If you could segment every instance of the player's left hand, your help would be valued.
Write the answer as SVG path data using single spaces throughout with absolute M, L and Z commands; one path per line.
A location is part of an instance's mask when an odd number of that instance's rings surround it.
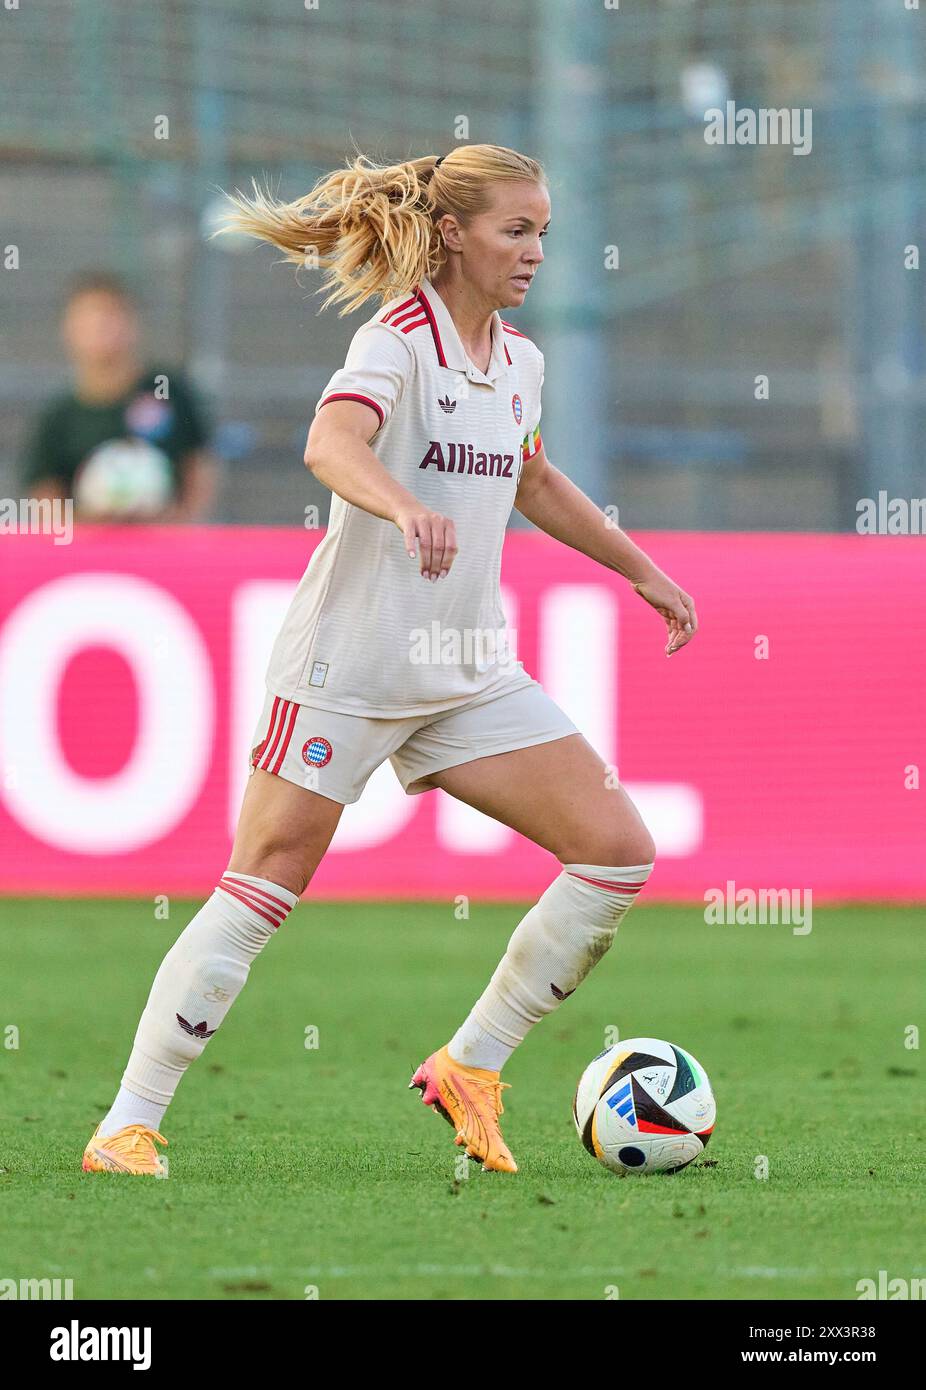
M 693 598 L 678 587 L 667 575 L 657 571 L 650 579 L 633 584 L 634 590 L 661 614 L 667 625 L 668 639 L 665 651 L 667 657 L 689 642 L 699 628 Z

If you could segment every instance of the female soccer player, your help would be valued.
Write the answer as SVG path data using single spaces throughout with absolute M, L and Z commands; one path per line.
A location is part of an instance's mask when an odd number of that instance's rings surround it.
M 156 975 L 117 1098 L 84 1151 L 84 1169 L 163 1174 L 159 1125 L 185 1071 L 218 1028 L 246 980 L 251 963 L 295 905 L 329 846 L 344 805 L 356 801 L 372 772 L 388 757 L 408 795 L 438 787 L 536 842 L 559 859 L 562 871 L 521 921 L 487 987 L 455 1034 L 417 1068 L 410 1083 L 456 1130 L 456 1141 L 488 1170 L 517 1171 L 500 1131 L 502 1067 L 530 1028 L 573 992 L 612 943 L 617 926 L 653 870 L 654 843 L 624 790 L 609 785 L 606 765 L 555 703 L 506 651 L 498 584 L 502 544 L 512 505 L 547 533 L 625 578 L 667 623 L 669 656 L 689 641 L 698 627 L 693 602 L 546 457 L 539 429 L 544 362 L 536 345 L 501 319 L 498 311 L 521 306 L 542 261 L 551 208 L 544 172 L 536 160 L 497 145 L 474 145 L 384 168 L 360 156 L 292 204 L 276 202 L 255 186 L 253 199 L 237 195 L 225 230 L 242 230 L 278 246 L 296 265 L 320 264 L 342 313 L 378 298 L 382 306 L 357 332 L 316 408 L 305 451 L 305 464 L 333 493 L 329 528 L 307 567 L 275 644 L 267 676 L 268 697 L 255 734 L 250 776 L 229 865 L 214 893 L 173 945 Z M 460 661 L 446 664 L 446 635 L 458 642 Z M 423 650 L 420 635 L 438 632 L 440 651 Z

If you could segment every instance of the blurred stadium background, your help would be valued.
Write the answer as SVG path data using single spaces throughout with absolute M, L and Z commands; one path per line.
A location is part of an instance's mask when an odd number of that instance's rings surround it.
M 535 154 L 549 171 L 554 214 L 545 267 L 516 321 L 546 353 L 543 434 L 550 457 L 627 527 L 697 600 L 707 634 L 667 672 L 654 614 L 620 598 L 618 577 L 530 529 L 509 540 L 501 579 L 520 657 L 632 789 L 661 851 L 652 893 L 690 899 L 730 874 L 759 883 L 803 883 L 837 898 L 926 896 L 918 747 L 926 653 L 907 636 L 924 625 L 921 538 L 855 535 L 857 498 L 923 493 L 925 272 L 913 267 L 926 222 L 926 14 L 899 0 L 623 0 L 612 8 L 591 0 L 395 0 L 303 1 L 54 0 L 2 12 L 5 103 L 0 164 L 5 246 L 19 249 L 19 269 L 5 269 L 0 494 L 15 498 L 22 445 L 35 410 L 68 380 L 56 323 L 69 278 L 88 267 L 119 272 L 142 299 L 145 355 L 180 367 L 205 399 L 223 475 L 211 526 L 182 533 L 78 527 L 70 547 L 27 536 L 0 543 L 0 828 L 10 839 L 0 889 L 31 892 L 46 885 L 52 844 L 56 885 L 72 891 L 202 891 L 213 884 L 237 813 L 270 641 L 328 513 L 329 494 L 305 470 L 301 453 L 315 404 L 362 317 L 319 316 L 318 275 L 293 273 L 270 247 L 210 236 L 226 190 L 259 180 L 292 199 L 358 148 L 383 162 L 450 150 L 456 140 L 505 143 Z M 440 894 L 464 872 L 476 894 L 524 896 L 548 881 L 548 855 L 445 796 L 405 798 L 386 764 L 359 805 L 348 809 L 313 891 Z M 703 112 L 730 101 L 737 107 L 810 110 L 812 147 L 708 145 Z M 867 829 L 874 810 L 886 847 L 873 859 Z M 771 642 L 772 661 L 756 661 L 757 634 Z M 684 749 L 664 736 L 682 720 Z
M 856 1298 L 860 1276 L 924 1274 L 913 1211 L 922 1188 L 923 1114 L 915 1023 L 922 1007 L 926 819 L 921 788 L 926 609 L 922 538 L 855 535 L 857 498 L 923 494 L 925 272 L 904 266 L 926 229 L 926 13 L 890 0 L 449 0 L 41 0 L 0 4 L 3 111 L 0 152 L 4 272 L 0 391 L 0 498 L 19 498 L 21 452 L 34 412 L 69 379 L 56 324 L 65 285 L 84 268 L 120 272 L 142 299 L 145 356 L 181 366 L 208 406 L 223 474 L 211 526 L 76 527 L 72 544 L 0 531 L 0 1195 L 5 1275 L 74 1277 L 76 1298 L 330 1298 L 601 1298 L 619 1275 L 621 1298 Z M 554 205 L 546 265 L 516 321 L 547 355 L 542 429 L 549 455 L 695 595 L 704 629 L 689 650 L 666 662 L 660 620 L 615 575 L 531 530 L 509 537 L 501 579 L 520 657 L 629 786 L 659 846 L 656 870 L 613 955 L 512 1060 L 504 1126 L 524 1168 L 515 1184 L 448 1181 L 454 1149 L 404 1089 L 411 1068 L 461 1021 L 525 910 L 557 872 L 553 856 L 442 792 L 408 799 L 386 763 L 345 816 L 304 901 L 170 1111 L 170 1199 L 80 1174 L 81 1147 L 110 1102 L 154 970 L 226 865 L 270 643 L 319 530 L 305 530 L 305 507 L 329 502 L 301 463 L 311 413 L 361 317 L 318 316 L 317 277 L 296 277 L 270 248 L 209 240 L 220 190 L 264 180 L 292 199 L 357 148 L 384 161 L 450 150 L 457 139 L 519 146 L 546 165 Z M 569 1105 L 580 1070 L 619 1034 L 676 1038 L 708 1067 L 721 1109 L 710 1160 L 663 1184 L 615 1185 L 577 1143 Z M 813 152 L 705 144 L 703 110 L 730 99 L 740 107 L 812 108 Z M 727 887 L 790 896 L 815 922 L 708 923 L 704 893 Z
M 215 520 L 288 524 L 328 497 L 303 470 L 301 450 L 315 401 L 359 320 L 317 315 L 317 276 L 298 283 L 272 250 L 250 243 L 242 255 L 207 239 L 219 189 L 267 177 L 284 197 L 295 197 L 357 146 L 377 159 L 448 151 L 459 136 L 525 148 L 547 166 L 555 215 L 546 266 L 518 323 L 548 355 L 544 432 L 550 456 L 632 528 L 853 530 L 857 497 L 921 492 L 924 409 L 924 273 L 904 268 L 904 248 L 923 236 L 926 189 L 926 16 L 892 0 L 630 0 L 613 9 L 579 0 L 322 0 L 314 10 L 297 1 L 51 0 L 2 11 L 4 111 L 0 149 L 5 244 L 20 247 L 20 269 L 3 274 L 5 332 L 0 393 L 0 493 L 15 497 L 18 459 L 31 414 L 67 377 L 55 330 L 61 291 L 75 270 L 103 266 L 123 273 L 142 296 L 148 348 L 185 366 L 209 403 L 225 470 Z M 750 106 L 813 108 L 813 154 L 800 158 L 788 148 L 708 147 L 703 136 L 703 110 L 729 98 Z M 754 375 L 771 376 L 770 400 L 754 400 Z M 604 270 L 605 247 L 619 248 L 619 270 Z M 169 139 L 155 139 L 157 116 L 169 116 Z

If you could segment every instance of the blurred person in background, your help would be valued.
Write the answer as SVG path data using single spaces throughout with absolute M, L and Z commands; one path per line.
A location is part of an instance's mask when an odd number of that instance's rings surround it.
M 66 291 L 60 333 L 73 373 L 73 386 L 44 405 L 33 425 L 26 452 L 23 485 L 36 498 L 73 498 L 79 518 L 100 521 L 193 522 L 206 516 L 214 498 L 217 470 L 215 459 L 207 450 L 208 432 L 199 399 L 181 373 L 140 357 L 141 328 L 135 300 L 125 284 L 116 275 L 96 271 L 82 273 Z

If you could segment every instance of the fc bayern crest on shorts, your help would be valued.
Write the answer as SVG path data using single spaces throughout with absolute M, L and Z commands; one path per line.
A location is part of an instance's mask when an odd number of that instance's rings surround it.
M 305 742 L 302 751 L 302 757 L 307 765 L 315 767 L 324 767 L 331 759 L 333 751 L 332 746 L 328 740 L 320 736 L 316 736 Z
M 517 424 L 520 425 L 522 421 L 523 411 L 521 398 L 516 392 L 512 398 L 512 410 Z

